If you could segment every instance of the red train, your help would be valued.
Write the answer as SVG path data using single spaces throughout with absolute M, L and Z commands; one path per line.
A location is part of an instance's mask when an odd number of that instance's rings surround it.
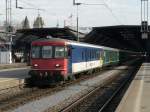
M 74 78 L 75 75 L 84 72 L 91 71 L 96 69 L 100 69 L 103 66 L 113 65 L 117 64 L 123 59 L 128 57 L 127 52 L 124 53 L 122 50 L 120 53 L 120 50 L 106 47 L 93 45 L 91 44 L 83 43 L 72 41 L 61 39 L 56 38 L 53 38 L 49 39 L 43 39 L 32 42 L 31 59 L 31 70 L 29 73 L 31 82 L 37 84 L 49 84 L 53 82 L 61 81 Z

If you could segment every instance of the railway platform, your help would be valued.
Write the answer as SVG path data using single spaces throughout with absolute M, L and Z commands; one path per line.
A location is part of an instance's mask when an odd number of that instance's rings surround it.
M 27 64 L 25 63 L 13 63 L 11 64 L 0 64 L 0 70 L 9 69 L 16 68 L 20 68 L 27 67 Z
M 5 66 L 0 65 L 0 92 L 1 90 L 5 90 L 5 89 L 13 87 L 24 83 L 24 79 L 28 76 L 29 67 L 25 66 L 21 64 L 14 64 L 12 65 L 3 65 Z
M 150 63 L 143 63 L 140 68 L 134 79 L 128 89 L 119 105 L 116 110 L 116 112 L 150 112 Z

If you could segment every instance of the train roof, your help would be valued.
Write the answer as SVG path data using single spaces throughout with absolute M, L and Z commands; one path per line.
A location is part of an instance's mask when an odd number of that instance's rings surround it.
M 118 49 L 112 48 L 103 46 L 95 45 L 87 43 L 75 41 L 65 39 L 57 38 L 48 38 L 44 39 L 39 39 L 35 41 L 33 41 L 33 43 L 36 42 L 47 41 L 60 42 L 66 42 L 71 45 L 83 46 L 90 47 L 102 48 L 102 49 L 116 51 L 121 51 Z

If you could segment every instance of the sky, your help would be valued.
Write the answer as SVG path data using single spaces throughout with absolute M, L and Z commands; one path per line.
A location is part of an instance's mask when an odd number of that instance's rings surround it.
M 139 25 L 141 20 L 140 17 L 140 1 L 142 0 L 76 0 L 76 2 L 78 2 L 88 4 L 107 4 L 108 8 L 104 5 L 80 5 L 78 10 L 79 14 L 79 26 L 86 27 L 108 26 L 117 25 Z M 73 0 L 18 0 L 18 6 L 26 8 L 36 8 L 34 9 L 36 10 L 22 9 L 16 9 L 15 6 L 15 0 L 12 0 L 12 22 L 15 23 L 19 23 L 20 22 L 27 16 L 30 22 L 30 24 L 33 24 L 33 22 L 37 16 L 39 11 L 35 9 L 42 9 L 40 12 L 41 18 L 42 16 L 45 23 L 45 27 L 55 27 L 58 22 L 61 28 L 64 26 L 64 21 L 66 21 L 66 24 L 76 26 L 76 16 L 77 10 L 76 6 L 73 6 Z M 5 19 L 5 0 L 0 0 L 0 24 L 2 24 Z

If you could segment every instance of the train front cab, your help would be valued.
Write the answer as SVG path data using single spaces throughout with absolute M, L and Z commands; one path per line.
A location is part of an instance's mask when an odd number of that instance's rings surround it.
M 31 57 L 31 71 L 29 72 L 30 78 L 31 76 L 32 81 L 39 83 L 46 83 L 46 84 L 63 80 L 67 77 L 68 73 L 67 75 L 68 58 L 67 60 L 68 53 L 68 49 L 65 43 L 56 43 L 44 42 L 46 43 L 38 42 L 40 43 L 36 42 L 32 44 Z

